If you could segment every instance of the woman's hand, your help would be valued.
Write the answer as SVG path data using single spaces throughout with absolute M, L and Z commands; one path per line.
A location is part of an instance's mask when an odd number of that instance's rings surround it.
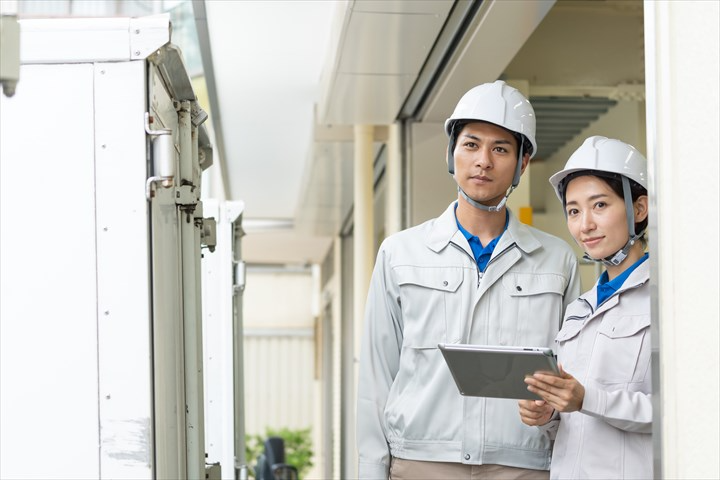
M 560 374 L 559 376 L 541 372 L 537 372 L 531 376 L 525 377 L 525 383 L 528 384 L 528 390 L 538 395 L 553 408 L 560 412 L 572 412 L 580 410 L 582 408 L 585 392 L 584 386 L 572 376 L 563 370 L 562 365 L 559 365 L 560 369 Z
M 544 425 L 549 422 L 554 411 L 552 407 L 543 400 L 518 400 L 521 420 L 527 425 L 532 426 L 537 426 Z

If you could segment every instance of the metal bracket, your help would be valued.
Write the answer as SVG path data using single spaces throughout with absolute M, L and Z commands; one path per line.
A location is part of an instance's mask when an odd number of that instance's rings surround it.
M 130 19 L 129 30 L 131 32 L 130 41 L 130 47 L 131 59 L 136 60 L 146 58 L 164 45 L 169 43 L 171 39 L 171 23 L 169 13 L 151 16 L 134 18 Z
M 16 15 L 10 15 L 0 14 L 0 58 L 2 58 L 0 65 L 0 82 L 4 95 L 11 98 L 15 92 L 16 86 L 19 80 L 20 64 L 20 27 Z
M 201 242 L 202 246 L 206 246 L 210 252 L 214 252 L 217 244 L 216 221 L 214 217 L 210 217 L 201 219 Z
M 199 199 L 197 195 L 197 188 L 193 185 L 182 185 L 175 188 L 175 203 L 178 205 L 188 207 L 192 206 L 193 212 Z
M 233 288 L 234 292 L 241 292 L 244 290 L 246 283 L 246 265 L 244 261 L 233 261 Z

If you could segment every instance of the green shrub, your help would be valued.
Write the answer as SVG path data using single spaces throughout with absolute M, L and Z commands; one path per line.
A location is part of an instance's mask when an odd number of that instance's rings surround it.
M 287 428 L 275 429 L 268 427 L 263 435 L 256 434 L 252 435 L 250 434 L 246 435 L 246 460 L 249 466 L 250 475 L 255 477 L 255 469 L 259 455 L 264 452 L 264 442 L 269 437 L 274 436 L 283 438 L 285 454 L 285 463 L 297 467 L 299 478 L 303 479 L 313 465 L 312 458 L 313 454 L 312 447 L 311 428 L 304 429 L 292 430 Z

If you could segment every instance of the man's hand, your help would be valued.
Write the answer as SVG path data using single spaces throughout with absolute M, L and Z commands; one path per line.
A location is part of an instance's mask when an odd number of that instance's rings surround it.
M 581 410 L 585 393 L 584 386 L 572 376 L 563 370 L 562 365 L 559 365 L 560 369 L 560 375 L 558 376 L 547 373 L 537 372 L 531 376 L 525 377 L 525 383 L 528 384 L 528 390 L 538 395 L 553 408 L 560 412 L 571 412 Z
M 521 400 L 518 402 L 521 420 L 527 425 L 532 426 L 537 426 L 544 425 L 549 422 L 554 410 L 548 403 L 543 400 Z

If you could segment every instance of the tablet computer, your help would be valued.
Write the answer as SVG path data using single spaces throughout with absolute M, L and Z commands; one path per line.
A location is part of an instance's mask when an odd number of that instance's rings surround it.
M 559 374 L 556 358 L 551 348 L 471 345 L 467 344 L 438 344 L 461 395 L 513 399 L 538 399 L 538 396 L 528 391 L 524 378 L 538 371 L 542 371 Z

